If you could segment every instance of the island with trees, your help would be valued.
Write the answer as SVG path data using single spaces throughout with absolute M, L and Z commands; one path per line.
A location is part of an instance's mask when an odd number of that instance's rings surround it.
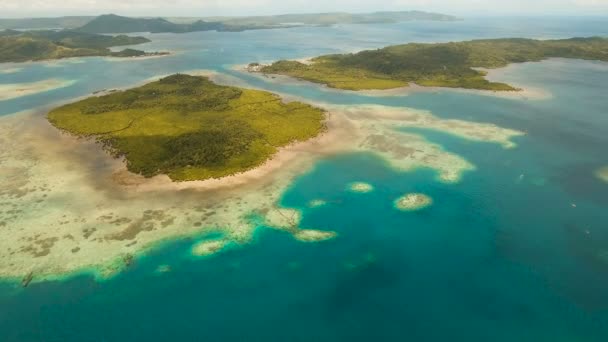
M 58 128 L 78 136 L 91 137 L 102 143 L 114 156 L 124 157 L 129 171 L 148 177 L 166 173 L 174 181 L 203 180 L 211 178 L 219 178 L 244 172 L 262 164 L 284 146 L 313 138 L 325 130 L 325 111 L 299 102 L 286 103 L 279 97 L 269 92 L 219 85 L 202 76 L 175 74 L 137 88 L 124 91 L 117 91 L 101 96 L 95 96 L 54 109 L 48 115 L 49 121 Z
M 135 45 L 150 42 L 146 37 L 133 37 L 124 35 L 112 36 L 87 33 L 68 30 L 43 30 L 27 31 L 5 30 L 0 32 L 0 62 L 18 62 L 35 61 L 76 57 L 104 56 L 119 57 L 138 57 L 168 54 L 161 52 L 146 52 L 129 48 L 119 51 L 111 51 L 110 47 Z
M 279 74 L 326 85 L 331 88 L 347 90 L 383 90 L 408 86 L 411 83 L 426 87 L 442 87 L 502 91 L 514 91 L 518 89 L 508 84 L 488 81 L 485 77 L 487 72 L 481 69 L 499 68 L 515 63 L 539 61 L 551 58 L 567 58 L 608 61 L 608 39 L 599 37 L 554 40 L 514 39 L 492 39 L 457 42 L 422 44 L 414 43 L 387 47 L 380 49 L 363 51 L 358 53 L 326 55 L 311 59 L 308 63 L 296 61 L 281 60 L 269 65 L 250 63 L 247 69 L 251 72 L 260 72 L 266 74 Z

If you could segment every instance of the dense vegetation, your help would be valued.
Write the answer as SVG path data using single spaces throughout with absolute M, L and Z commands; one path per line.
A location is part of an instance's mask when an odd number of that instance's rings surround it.
M 0 62 L 20 62 L 32 60 L 58 59 L 72 57 L 97 56 L 106 56 L 127 57 L 147 55 L 143 51 L 128 49 L 118 52 L 112 52 L 108 47 L 140 44 L 150 41 L 143 37 L 131 37 L 123 35 L 115 36 L 109 36 L 64 30 L 64 31 L 45 30 L 41 31 L 23 31 L 6 30 L 0 32 Z
M 241 31 L 254 29 L 275 28 L 271 26 L 257 25 L 242 25 L 237 23 L 227 24 L 217 21 L 208 21 L 198 20 L 187 23 L 175 23 L 162 18 L 134 18 L 126 17 L 110 14 L 97 17 L 77 30 L 90 33 L 130 33 L 134 32 L 171 33 L 181 33 L 203 31 Z
M 324 111 L 298 102 L 283 103 L 279 97 L 268 92 L 217 85 L 203 77 L 176 74 L 134 89 L 93 97 L 57 108 L 48 114 L 49 121 L 56 127 L 77 135 L 97 137 L 115 156 L 125 156 L 130 171 L 149 177 L 159 174 L 168 174 L 172 179 L 183 181 L 222 177 L 251 169 L 261 164 L 274 154 L 279 147 L 314 137 L 324 129 Z
M 608 39 L 596 37 L 555 40 L 509 39 L 478 40 L 452 43 L 424 44 L 411 44 L 392 46 L 376 50 L 363 51 L 355 54 L 330 55 L 314 58 L 312 64 L 305 64 L 293 61 L 279 61 L 271 65 L 255 69 L 265 73 L 287 75 L 318 83 L 326 84 L 330 87 L 351 90 L 374 89 L 390 89 L 413 83 L 424 86 L 452 87 L 501 91 L 517 90 L 508 84 L 491 82 L 484 78 L 486 72 L 474 68 L 499 68 L 509 64 L 541 60 L 553 57 L 571 58 L 608 61 Z

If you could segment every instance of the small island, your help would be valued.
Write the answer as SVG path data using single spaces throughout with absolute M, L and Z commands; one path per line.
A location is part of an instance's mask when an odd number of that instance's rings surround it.
M 315 137 L 325 130 L 325 111 L 299 102 L 284 103 L 280 97 L 269 92 L 219 85 L 202 76 L 176 74 L 134 89 L 113 92 L 107 95 L 92 97 L 54 109 L 48 115 L 48 120 L 56 127 L 78 136 L 96 138 L 116 157 L 124 157 L 129 171 L 149 177 L 166 173 L 174 181 L 190 181 L 229 176 L 255 168 L 273 156 L 279 148 Z
M 150 42 L 146 37 L 134 37 L 123 35 L 111 36 L 64 30 L 60 31 L 50 30 L 28 31 L 5 30 L 0 32 L 0 63 L 11 62 L 19 62 L 49 60 L 77 57 L 105 56 L 114 57 L 137 57 L 166 55 L 166 52 L 146 52 L 129 48 L 117 52 L 110 50 L 110 47 L 134 45 Z
M 413 211 L 420 210 L 427 207 L 431 205 L 433 201 L 430 197 L 424 194 L 416 193 L 411 193 L 397 199 L 394 204 L 397 209 L 403 211 Z
M 412 43 L 403 45 L 391 46 L 381 49 L 364 51 L 353 54 L 339 54 L 316 57 L 307 62 L 281 60 L 269 65 L 254 63 L 249 64 L 247 71 L 288 76 L 345 90 L 384 90 L 405 87 L 412 83 L 426 87 L 441 87 L 499 91 L 518 91 L 515 87 L 504 83 L 492 82 L 486 79 L 487 72 L 479 69 L 490 69 L 504 67 L 512 63 L 539 61 L 550 58 L 567 58 L 608 61 L 608 39 L 598 37 L 555 40 L 505 39 L 477 40 L 460 42 L 425 44 Z

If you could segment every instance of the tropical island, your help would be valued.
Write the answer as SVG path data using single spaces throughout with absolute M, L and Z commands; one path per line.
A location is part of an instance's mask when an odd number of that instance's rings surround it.
M 412 83 L 426 87 L 442 87 L 500 91 L 515 91 L 519 89 L 507 84 L 489 81 L 485 77 L 488 73 L 483 69 L 491 69 L 504 67 L 512 63 L 540 61 L 550 58 L 566 58 L 608 61 L 608 39 L 599 37 L 555 40 L 514 39 L 494 39 L 444 43 L 425 44 L 413 43 L 393 46 L 351 54 L 336 54 L 317 57 L 307 62 L 281 60 L 269 65 L 252 63 L 247 67 L 247 71 L 288 76 L 345 90 L 381 90 L 405 87 Z
M 101 56 L 120 57 L 136 57 L 162 55 L 167 53 L 150 53 L 129 48 L 117 52 L 110 50 L 111 47 L 133 45 L 151 42 L 146 37 L 132 37 L 124 35 L 111 36 L 64 30 L 60 31 L 50 30 L 28 31 L 5 30 L 0 32 L 0 62 L 18 62 L 33 61 L 79 57 Z
M 276 153 L 279 148 L 317 136 L 325 129 L 325 111 L 299 102 L 284 103 L 281 98 L 269 92 L 217 85 L 205 77 L 175 74 L 137 88 L 86 99 L 54 109 L 48 115 L 48 119 L 55 126 L 74 135 L 97 138 L 115 157 L 124 157 L 129 171 L 148 177 L 166 173 L 174 181 L 186 181 L 219 178 L 247 171 L 262 164 Z

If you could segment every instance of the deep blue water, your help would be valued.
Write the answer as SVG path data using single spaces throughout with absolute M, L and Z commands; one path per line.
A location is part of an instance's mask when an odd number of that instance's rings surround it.
M 504 77 L 549 90 L 555 97 L 542 101 L 512 100 L 445 91 L 384 98 L 329 92 L 312 85 L 280 85 L 230 71 L 232 64 L 371 48 L 399 42 L 460 40 L 482 37 L 526 36 L 543 38 L 597 35 L 608 36 L 608 19 L 568 18 L 540 19 L 472 19 L 456 23 L 413 23 L 235 33 L 200 33 L 181 35 L 153 35 L 149 49 L 162 48 L 182 51 L 173 57 L 135 62 L 108 62 L 95 57 L 78 64 L 63 63 L 55 69 L 32 63 L 19 73 L 0 75 L 0 84 L 60 77 L 79 80 L 71 87 L 0 103 L 1 115 L 61 102 L 100 89 L 135 84 L 154 75 L 205 68 L 221 71 L 241 78 L 253 86 L 323 102 L 342 104 L 378 104 L 429 110 L 439 117 L 487 122 L 528 132 L 516 140 L 519 148 L 507 150 L 493 144 L 476 143 L 431 130 L 409 129 L 474 163 L 478 170 L 466 173 L 461 183 L 453 185 L 439 183 L 433 170 L 398 173 L 369 153 L 344 155 L 320 161 L 311 172 L 302 175 L 283 196 L 282 205 L 304 210 L 302 226 L 338 231 L 338 239 L 316 244 L 299 243 L 286 233 L 260 227 L 252 244 L 236 247 L 204 261 L 188 256 L 192 240 L 174 241 L 138 259 L 133 268 L 104 283 L 82 276 L 63 281 L 33 284 L 25 290 L 10 284 L 0 285 L 0 341 L 370 341 L 608 341 L 608 259 L 608 222 L 608 185 L 593 177 L 593 170 L 608 163 L 608 63 L 557 60 L 519 65 Z M 435 199 L 431 208 L 408 214 L 394 209 L 392 201 L 406 192 L 423 192 Z M 352 181 L 367 181 L 377 188 L 370 194 L 352 194 L 343 190 Z M 328 199 L 329 205 L 311 210 L 305 204 L 316 198 Z M 153 272 L 159 264 L 169 264 L 173 271 L 160 275 Z

